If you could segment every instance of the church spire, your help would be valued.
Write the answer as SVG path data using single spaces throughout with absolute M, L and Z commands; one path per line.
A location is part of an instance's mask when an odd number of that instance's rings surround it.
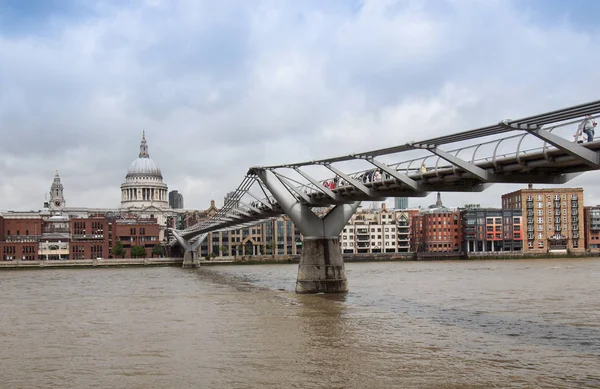
M 443 205 L 441 198 L 441 193 L 439 192 L 438 191 L 437 196 L 436 207 L 439 208 L 441 208 Z
M 140 146 L 140 150 L 139 157 L 142 158 L 149 158 L 148 148 L 145 136 L 145 131 L 143 131 L 142 140 Z

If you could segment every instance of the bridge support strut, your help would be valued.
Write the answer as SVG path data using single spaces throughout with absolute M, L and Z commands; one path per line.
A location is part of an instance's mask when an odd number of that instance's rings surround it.
M 199 266 L 199 259 L 198 250 L 203 241 L 205 240 L 208 234 L 205 233 L 198 236 L 197 240 L 193 242 L 189 242 L 184 239 L 176 230 L 171 230 L 174 236 L 184 250 L 183 264 L 182 267 L 185 268 L 194 268 Z
M 360 205 L 359 201 L 348 204 L 338 204 L 326 215 L 322 218 L 313 213 L 310 207 L 299 202 L 283 184 L 272 172 L 263 169 L 255 172 L 302 234 L 304 238 L 302 251 L 298 270 L 296 286 L 296 293 L 308 294 L 313 293 L 341 293 L 349 291 L 339 239 L 339 234 Z

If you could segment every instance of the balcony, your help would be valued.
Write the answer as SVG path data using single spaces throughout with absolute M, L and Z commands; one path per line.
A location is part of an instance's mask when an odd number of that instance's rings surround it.
M 104 235 L 94 234 L 85 234 L 77 235 L 73 234 L 71 237 L 72 240 L 102 240 L 104 239 Z
M 17 243 L 24 243 L 37 242 L 41 236 L 37 235 L 12 235 L 10 236 L 5 236 L 5 240 L 6 242 Z

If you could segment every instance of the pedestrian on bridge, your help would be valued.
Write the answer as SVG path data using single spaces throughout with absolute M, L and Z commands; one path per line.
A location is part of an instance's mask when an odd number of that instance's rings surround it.
M 595 128 L 597 124 L 597 122 L 590 116 L 592 115 L 587 115 L 585 119 L 581 122 L 579 126 L 578 131 L 581 131 L 587 135 L 587 140 L 588 142 L 592 142 L 594 138 L 595 132 Z

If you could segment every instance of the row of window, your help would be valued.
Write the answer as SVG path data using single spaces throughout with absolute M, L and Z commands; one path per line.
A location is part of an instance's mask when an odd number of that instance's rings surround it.
M 578 202 L 576 201 L 572 201 L 571 203 L 571 207 L 574 208 L 578 208 Z M 528 202 L 527 204 L 527 208 L 530 209 L 534 208 L 534 203 L 532 202 Z M 537 202 L 537 207 L 535 208 L 544 208 L 544 206 L 543 202 Z M 551 202 L 547 202 L 547 208 L 551 208 L 553 207 L 553 203 Z M 554 203 L 554 208 L 560 208 L 562 204 L 558 203 Z M 567 203 L 563 202 L 561 207 L 566 208 L 567 207 Z
M 22 254 L 32 254 L 36 252 L 35 247 L 36 246 L 22 246 Z M 16 254 L 16 246 L 3 246 L 3 254 Z
M 342 247 L 354 247 L 354 242 L 347 242 L 349 243 L 343 242 L 342 245 Z M 395 246 L 395 242 L 385 242 L 385 246 Z M 366 243 L 366 245 L 360 247 L 369 247 L 369 243 Z M 359 247 L 358 244 L 357 247 Z
M 367 233 L 369 232 L 369 228 L 363 228 L 357 227 L 355 232 L 362 233 Z M 377 228 L 370 228 L 370 232 L 381 232 L 383 228 L 379 227 Z M 342 232 L 354 232 L 354 227 L 347 227 L 349 228 L 344 228 Z M 384 232 L 395 232 L 396 228 L 394 227 L 390 227 L 392 228 L 384 228 Z
M 547 200 L 552 200 L 553 197 L 555 201 L 564 200 L 568 199 L 566 194 L 562 194 L 562 196 L 558 194 L 554 194 L 554 195 L 549 194 L 545 196 Z M 571 200 L 576 200 L 578 199 L 578 195 L 576 194 L 572 194 L 571 196 Z M 542 201 L 543 199 L 543 195 L 537 195 L 536 198 L 537 201 Z M 527 201 L 533 201 L 533 197 L 532 195 L 528 195 L 527 197 Z

